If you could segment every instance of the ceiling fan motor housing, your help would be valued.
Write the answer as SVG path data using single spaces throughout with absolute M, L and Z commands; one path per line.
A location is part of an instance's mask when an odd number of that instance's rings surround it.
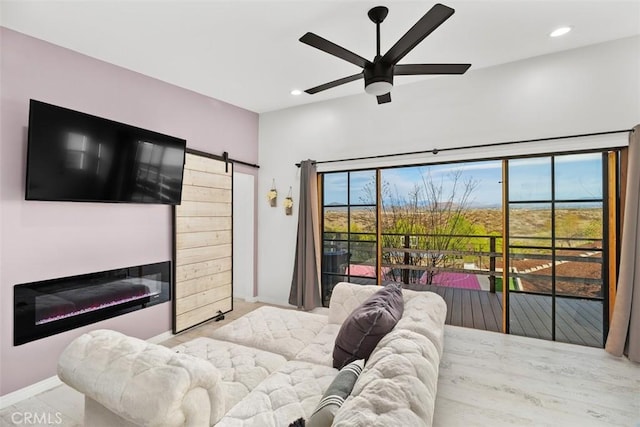
M 389 92 L 393 84 L 393 79 L 394 75 L 393 70 L 393 65 L 387 64 L 377 58 L 372 64 L 365 67 L 364 72 L 365 89 L 369 93 L 376 95 L 381 95 Z M 366 89 L 375 83 L 387 83 L 387 85 L 373 85 L 376 86 L 380 86 L 389 88 L 384 92 L 380 93 L 372 92 Z

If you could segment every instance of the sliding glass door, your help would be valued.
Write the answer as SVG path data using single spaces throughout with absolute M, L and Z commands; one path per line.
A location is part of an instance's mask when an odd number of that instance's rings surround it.
M 509 333 L 592 346 L 603 346 L 607 318 L 607 253 L 604 249 L 604 237 L 608 232 L 607 227 L 608 207 L 605 189 L 607 155 L 599 153 L 550 156 L 530 159 L 516 159 L 507 161 L 507 185 L 508 201 L 505 212 L 508 259 L 508 281 L 506 305 Z
M 321 174 L 323 251 L 322 264 L 323 303 L 327 306 L 334 285 L 340 281 L 368 284 L 402 283 L 405 288 L 439 293 L 448 305 L 447 324 L 599 347 L 604 345 L 609 317 L 609 294 L 615 292 L 619 152 L 607 151 L 519 158 L 333 172 Z

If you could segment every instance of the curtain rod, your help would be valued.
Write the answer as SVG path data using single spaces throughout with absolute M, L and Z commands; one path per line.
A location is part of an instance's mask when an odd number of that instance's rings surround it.
M 626 130 L 619 130 L 581 134 L 551 137 L 513 141 L 493 143 L 456 147 L 452 147 L 440 149 L 435 148 L 430 150 L 408 152 L 367 156 L 353 158 L 319 161 L 313 162 L 316 164 L 332 163 L 352 161 L 365 160 L 394 157 L 421 154 L 426 154 L 430 153 L 436 155 L 441 152 L 477 148 L 481 148 L 494 147 L 514 144 L 534 142 L 540 142 L 552 140 L 566 139 L 584 137 L 597 136 L 621 133 L 629 133 L 634 132 L 634 129 L 630 129 Z M 296 163 L 296 167 L 300 167 L 300 163 Z

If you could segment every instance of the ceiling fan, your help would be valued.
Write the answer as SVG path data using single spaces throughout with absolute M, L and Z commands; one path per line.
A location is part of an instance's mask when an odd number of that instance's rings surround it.
M 388 15 L 388 8 L 380 6 L 370 9 L 368 13 L 370 20 L 376 24 L 377 53 L 372 62 L 311 32 L 306 33 L 299 40 L 304 43 L 349 62 L 362 68 L 362 72 L 305 90 L 306 93 L 313 94 L 350 82 L 363 78 L 365 82 L 365 92 L 377 97 L 378 104 L 391 102 L 390 92 L 393 86 L 394 75 L 428 75 L 451 74 L 464 74 L 472 64 L 399 64 L 397 63 L 425 38 L 456 12 L 451 8 L 441 4 L 436 4 L 382 56 L 380 52 L 380 25 Z

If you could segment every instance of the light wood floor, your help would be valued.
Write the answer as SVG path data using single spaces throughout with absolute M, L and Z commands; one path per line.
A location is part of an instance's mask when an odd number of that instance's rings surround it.
M 563 427 L 606 426 L 640 427 L 640 365 L 608 354 L 603 349 L 446 325 L 445 330 L 445 341 L 443 358 L 440 365 L 438 388 L 433 426 L 445 427 L 470 426 L 559 426 Z
M 445 330 L 445 347 L 440 369 L 437 398 L 433 425 L 437 427 L 500 426 L 607 426 L 640 427 L 640 365 L 609 355 L 600 349 L 446 325 Z M 3 426 L 26 425 L 15 413 L 48 413 L 54 423 L 56 413 L 61 414 L 62 426 L 82 426 L 83 400 L 81 394 L 63 385 L 4 409 L 0 413 Z M 262 305 L 235 301 L 233 310 L 222 322 L 210 322 L 166 341 L 164 345 L 173 346 L 204 334 L 206 330 L 215 329 Z

